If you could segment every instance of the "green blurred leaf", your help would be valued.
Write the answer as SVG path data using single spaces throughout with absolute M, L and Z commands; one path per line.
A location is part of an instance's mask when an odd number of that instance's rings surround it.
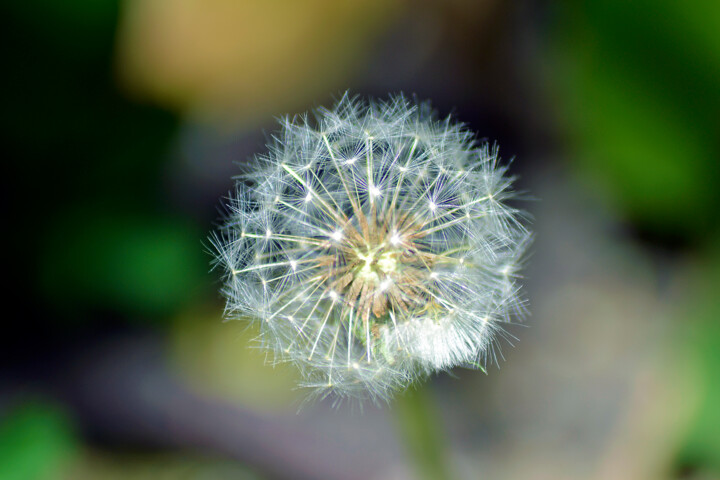
M 202 247 L 203 236 L 192 225 L 168 218 L 113 213 L 97 208 L 85 208 L 59 216 L 43 239 L 39 264 L 41 283 L 45 295 L 58 304 L 80 308 L 109 308 L 132 314 L 162 315 L 172 313 L 188 303 L 207 285 L 207 260 Z
M 700 2 L 691 9 L 670 1 L 651 2 L 646 0 L 632 2 L 610 0 L 606 2 L 563 2 L 556 10 L 556 28 L 553 38 L 557 62 L 552 69 L 552 78 L 561 117 L 573 135 L 575 143 L 574 159 L 584 175 L 642 227 L 661 234 L 677 236 L 707 233 L 720 222 L 720 215 L 715 207 L 720 198 L 716 185 L 720 179 L 720 144 L 717 139 L 717 121 L 720 110 L 720 30 L 717 2 Z
M 76 455 L 77 443 L 71 424 L 67 417 L 57 407 L 44 403 L 33 402 L 21 405 L 10 411 L 7 417 L 0 422 L 0 477 L 4 480 L 49 480 L 56 479 L 67 465 Z
M 718 241 L 715 251 L 703 265 L 705 269 L 696 280 L 696 294 L 691 300 L 687 318 L 683 318 L 682 329 L 685 333 L 681 339 L 681 346 L 688 349 L 697 360 L 698 375 L 701 383 L 700 390 L 702 399 L 689 431 L 687 438 L 679 454 L 679 462 L 683 466 L 704 471 L 712 471 L 720 476 L 720 298 L 717 293 L 720 289 L 720 241 Z

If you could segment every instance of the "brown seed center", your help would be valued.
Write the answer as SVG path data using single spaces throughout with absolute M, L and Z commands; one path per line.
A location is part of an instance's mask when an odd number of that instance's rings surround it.
M 347 308 L 355 308 L 359 316 L 366 322 L 370 320 L 371 314 L 382 323 L 389 321 L 389 313 L 403 316 L 409 312 L 410 307 L 421 306 L 428 300 L 426 283 L 430 273 L 431 261 L 423 255 L 412 234 L 406 233 L 413 230 L 401 221 L 399 226 L 391 226 L 386 222 L 369 221 L 363 216 L 360 228 L 346 227 L 346 237 L 348 241 L 337 251 L 330 285 L 333 290 L 342 294 Z

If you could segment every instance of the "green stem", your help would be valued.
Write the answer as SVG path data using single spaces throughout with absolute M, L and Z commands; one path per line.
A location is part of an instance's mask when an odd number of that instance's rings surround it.
M 428 384 L 426 383 L 409 390 L 397 398 L 394 410 L 398 425 L 400 435 L 405 445 L 407 452 L 417 471 L 418 478 L 429 480 L 448 480 L 455 478 L 449 464 L 445 449 L 447 444 L 442 433 L 438 412 Z

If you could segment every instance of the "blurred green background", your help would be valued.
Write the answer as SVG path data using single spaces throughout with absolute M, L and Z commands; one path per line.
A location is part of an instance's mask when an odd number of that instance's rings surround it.
M 2 143 L 10 175 L 5 180 L 7 296 L 0 346 L 0 479 L 314 478 L 432 478 L 437 474 L 414 440 L 416 436 L 434 437 L 432 456 L 443 457 L 457 478 L 651 478 L 720 478 L 720 150 L 720 2 L 647 1 L 351 0 L 253 0 L 10 0 L 2 4 Z M 497 141 L 530 199 L 520 205 L 531 212 L 537 236 L 525 279 L 532 314 L 525 328 L 514 328 L 516 348 L 503 344 L 504 362 L 487 375 L 462 370 L 432 379 L 422 400 L 409 396 L 397 408 L 369 406 L 362 415 L 321 402 L 295 413 L 303 397 L 291 368 L 266 366 L 263 352 L 252 348 L 254 332 L 238 322 L 222 323 L 223 304 L 204 240 L 219 219 L 218 209 L 242 163 L 261 151 L 277 116 L 327 104 L 346 89 L 378 97 L 400 91 L 430 100 L 443 116 L 450 113 L 490 141 Z M 431 423 L 413 426 L 412 408 L 437 413 Z

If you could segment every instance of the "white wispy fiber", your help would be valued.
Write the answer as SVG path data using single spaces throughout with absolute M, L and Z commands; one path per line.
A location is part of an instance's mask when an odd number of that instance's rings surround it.
M 495 339 L 504 333 L 501 325 L 521 315 L 523 308 L 518 282 L 519 262 L 530 237 L 519 212 L 503 202 L 512 197 L 507 169 L 499 164 L 498 150 L 476 142 L 474 134 L 449 118 L 439 121 L 427 105 L 416 105 L 400 95 L 383 102 L 361 100 L 344 95 L 332 109 L 319 109 L 313 116 L 282 120 L 267 153 L 257 158 L 252 172 L 238 180 L 236 192 L 230 197 L 224 226 L 211 238 L 219 265 L 223 267 L 227 318 L 250 319 L 260 325 L 262 345 L 274 352 L 276 361 L 289 361 L 298 366 L 307 385 L 316 393 L 387 400 L 395 392 L 432 373 L 459 365 L 481 367 L 488 358 L 495 360 Z

